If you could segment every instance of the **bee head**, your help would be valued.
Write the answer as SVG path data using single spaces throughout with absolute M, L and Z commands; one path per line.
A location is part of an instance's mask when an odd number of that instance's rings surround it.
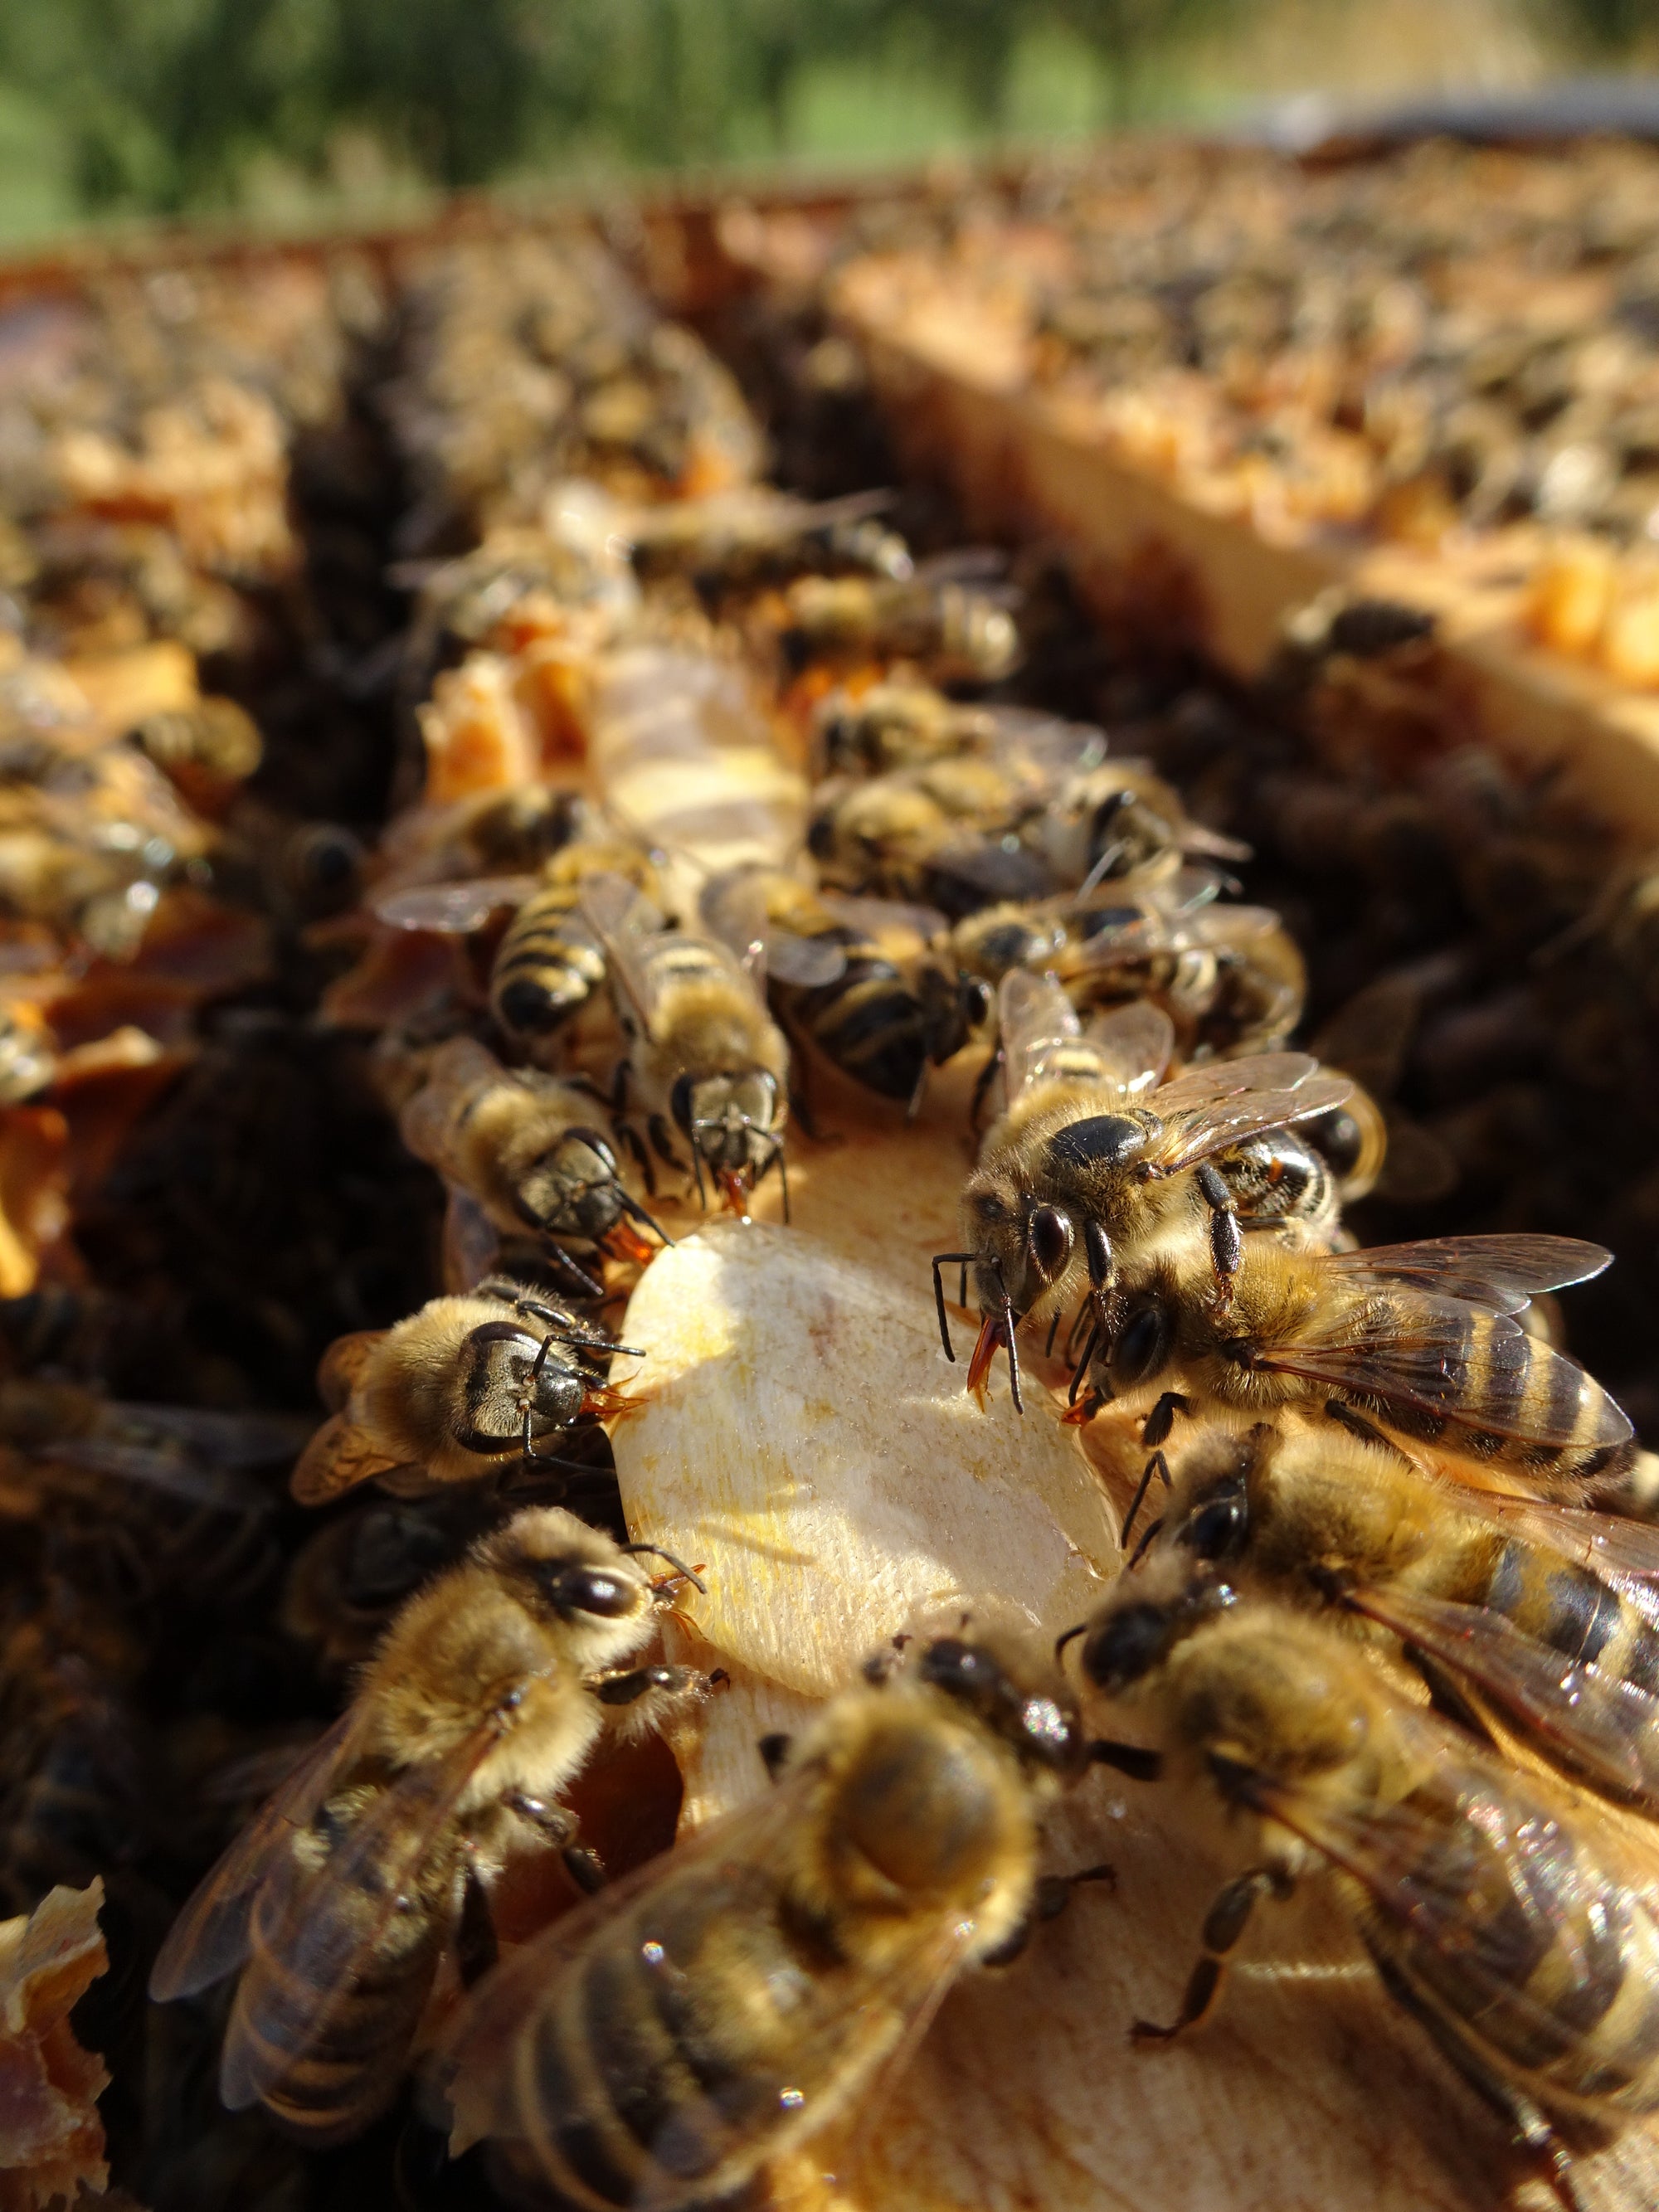
M 555 1145 L 533 1163 L 520 1183 L 516 1195 L 520 1215 L 533 1226 L 553 1234 L 598 1241 L 613 1229 L 624 1210 L 616 1157 L 606 1139 L 595 1129 L 578 1127 L 566 1131 Z
M 976 1254 L 974 1273 L 980 1310 L 986 1315 L 1010 1308 L 1016 1320 L 1028 1313 L 1066 1271 L 1077 1243 L 1076 1231 L 1069 1214 L 1057 1207 L 1036 1201 L 1010 1174 L 993 1169 L 978 1170 L 969 1180 L 963 1193 L 964 1243 Z
M 646 1638 L 655 1607 L 652 1586 L 645 1570 L 611 1540 L 560 1507 L 541 1507 L 521 1511 L 474 1547 L 473 1559 L 501 1574 L 531 1614 L 609 1648 L 626 1649 Z
M 1123 1696 L 1158 1670 L 1176 1646 L 1197 1627 L 1233 1602 L 1232 1589 L 1210 1575 L 1194 1571 L 1191 1561 L 1170 1557 L 1145 1573 L 1121 1578 L 1083 1631 L 1082 1669 L 1088 1680 L 1107 1697 Z
M 915 1666 L 919 1679 L 965 1706 L 978 1721 L 1024 1762 L 1067 1776 L 1079 1772 L 1087 1759 L 1083 1733 L 1074 1699 L 1052 1662 L 1016 1635 L 986 1632 L 965 1620 L 957 1634 L 935 1636 L 924 1644 Z
M 671 1114 L 692 1148 L 698 1167 L 707 1169 L 728 1198 L 755 1183 L 782 1156 L 779 1081 L 769 1070 L 757 1067 L 699 1078 L 684 1074 L 676 1080 L 670 1097 Z
M 1244 1553 L 1249 1538 L 1250 1478 L 1264 1450 L 1271 1447 L 1275 1433 L 1267 1425 L 1258 1425 L 1242 1437 L 1224 1431 L 1204 1439 L 1184 1455 L 1164 1519 L 1170 1540 L 1189 1557 L 1211 1566 L 1235 1562 Z
M 504 1320 L 482 1323 L 469 1333 L 462 1346 L 460 1378 L 465 1412 L 453 1425 L 455 1439 L 467 1449 L 490 1455 L 509 1449 L 525 1440 L 526 1425 L 531 1438 L 570 1426 L 582 1413 L 588 1391 L 602 1379 L 577 1349 L 537 1334 L 522 1322 Z

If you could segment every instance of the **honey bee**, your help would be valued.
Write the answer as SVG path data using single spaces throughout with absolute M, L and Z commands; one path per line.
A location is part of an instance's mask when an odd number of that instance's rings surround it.
M 523 1285 L 490 1278 L 469 1294 L 436 1297 L 386 1332 L 362 1332 L 339 1340 L 324 1358 L 318 1382 L 325 1403 L 337 1409 L 306 1446 L 292 1476 L 292 1493 L 302 1504 L 320 1504 L 371 1477 L 399 1495 L 416 1495 L 445 1483 L 474 1481 L 519 1460 L 557 1467 L 561 1455 L 545 1447 L 592 1414 L 617 1411 L 624 1401 L 605 1383 L 605 1364 L 614 1352 L 631 1352 Z
M 1211 1430 L 1182 1451 L 1161 1517 L 1143 1536 L 1140 1551 L 1199 1562 L 1235 1586 L 1401 1639 L 1418 1662 L 1454 1677 L 1460 1693 L 1522 1731 L 1536 1749 L 1601 1789 L 1659 1811 L 1659 1758 L 1652 1723 L 1659 1707 L 1659 1634 L 1647 1585 L 1659 1576 L 1659 1537 L 1650 1528 L 1537 1500 L 1446 1483 L 1389 1449 L 1335 1430 L 1258 1424 L 1243 1432 Z
M 1066 779 L 1027 832 L 1028 839 L 1039 848 L 1060 884 L 1077 886 L 1085 896 L 1098 884 L 1133 877 L 1143 884 L 1174 874 L 1186 858 L 1198 856 L 1235 861 L 1249 860 L 1251 848 L 1191 820 L 1177 793 L 1143 761 L 1106 759 Z
M 662 1596 L 633 1556 L 653 1547 L 621 1547 L 561 1510 L 545 1507 L 518 1515 L 401 1610 L 353 1702 L 204 1881 L 161 1947 L 149 1986 L 157 2002 L 187 1996 L 240 1970 L 220 2068 L 221 2096 L 233 2111 L 258 2103 L 315 2145 L 356 2134 L 394 2094 L 445 1952 L 489 1951 L 487 1886 L 512 1851 L 536 1839 L 560 1849 L 583 1887 L 603 1875 L 577 1843 L 577 1822 L 558 1799 L 618 1713 L 629 1730 L 647 1725 L 698 1685 L 684 1668 L 624 1664 L 651 1640 Z
M 1194 1824 L 1238 1870 L 1218 1894 L 1203 1923 L 1203 1949 L 1172 2025 L 1134 2024 L 1138 2041 L 1168 2040 L 1205 2019 L 1257 1902 L 1287 1897 L 1309 1875 L 1330 1880 L 1391 1997 L 1422 2024 L 1438 2049 L 1503 2118 L 1568 2205 L 1576 2205 L 1561 2130 L 1601 2136 L 1659 2104 L 1659 1926 L 1654 1913 L 1655 1845 L 1641 1824 L 1622 1822 L 1555 1777 L 1510 1771 L 1452 1726 L 1413 1704 L 1366 1656 L 1322 1623 L 1264 1604 L 1233 1606 L 1227 1586 L 1182 1577 L 1171 1560 L 1162 1577 L 1125 1578 L 1084 1631 L 1083 1672 L 1105 1699 L 1149 1719 L 1154 1743 L 1098 1742 L 1094 1754 L 1136 1778 L 1168 1780 Z
M 808 832 L 808 847 L 831 884 L 852 892 L 928 903 L 954 920 L 991 903 L 1042 900 L 1053 890 L 1052 877 L 1040 857 L 1020 844 L 1014 832 L 1036 802 L 1036 794 L 1018 774 L 982 761 L 951 757 L 860 782 L 830 782 L 818 787 Z
M 704 1169 L 735 1212 L 744 1211 L 747 1194 L 774 1164 L 780 1170 L 787 1220 L 788 1200 L 782 1136 L 788 1109 L 789 1048 L 769 1013 L 753 975 L 725 945 L 702 934 L 662 929 L 660 915 L 635 886 L 617 876 L 599 875 L 585 886 L 581 909 L 606 956 L 617 1016 L 629 1047 L 618 1088 L 632 1082 L 647 1114 L 647 1132 L 659 1155 L 677 1166 L 670 1123 L 686 1139 L 700 1196 L 707 1204 Z
M 516 909 L 496 949 L 491 969 L 489 997 L 492 1013 L 506 1036 L 531 1051 L 546 1045 L 605 980 L 605 955 L 580 911 L 585 886 L 600 872 L 622 878 L 649 898 L 659 890 L 656 872 L 647 854 L 628 841 L 583 838 L 563 846 L 544 863 L 539 877 L 498 876 L 441 884 L 424 884 L 388 892 L 374 903 L 377 918 L 395 927 L 465 936 L 484 926 L 492 914 L 509 906 Z
M 782 647 L 796 665 L 819 658 L 902 660 L 921 664 L 937 683 L 992 684 L 1000 681 L 1018 667 L 1023 650 L 1008 587 L 983 581 L 984 561 L 973 556 L 948 556 L 918 565 L 910 577 L 801 577 L 787 589 Z M 981 570 L 979 581 L 962 571 L 969 568 Z
M 570 1085 L 536 1071 L 508 1071 L 472 1038 L 453 1038 L 434 1051 L 424 1072 L 424 1083 L 403 1106 L 398 1127 L 409 1149 L 437 1170 L 451 1188 L 452 1201 L 477 1209 L 492 1231 L 522 1233 L 526 1228 L 552 1240 L 559 1263 L 597 1297 L 604 1291 L 562 1248 L 571 1239 L 617 1258 L 641 1261 L 651 1250 L 631 1224 L 638 1222 L 667 1242 L 643 1206 L 627 1192 L 609 1141 L 592 1125 L 592 1103 Z
M 1374 1423 L 1471 1463 L 1473 1480 L 1501 1471 L 1567 1499 L 1618 1473 L 1633 1454 L 1632 1425 L 1620 1408 L 1582 1368 L 1515 1319 L 1534 1294 L 1594 1278 L 1612 1258 L 1604 1248 L 1567 1237 L 1508 1236 L 1454 1237 L 1341 1253 L 1310 1253 L 1258 1239 L 1246 1248 L 1224 1297 L 1218 1294 L 1208 1256 L 1170 1248 L 1150 1259 L 1112 1313 L 1091 1370 L 1097 1400 L 1169 1382 L 1146 1422 L 1146 1442 L 1161 1445 L 1176 1416 L 1204 1408 L 1261 1418 L 1281 1407 L 1325 1411 L 1369 1435 Z
M 771 1000 L 793 1033 L 811 1039 L 834 1066 L 878 1096 L 918 1106 L 928 1066 L 941 1065 L 963 1047 L 988 1008 L 989 993 L 927 947 L 940 916 L 812 890 L 784 870 L 732 871 L 706 886 L 702 911 L 714 933 L 731 945 L 761 947 Z M 896 957 L 883 942 L 908 931 L 915 945 L 908 957 Z
M 880 520 L 892 496 L 878 489 L 815 503 L 761 485 L 746 485 L 700 500 L 683 500 L 640 510 L 626 527 L 635 568 L 643 580 L 685 574 L 708 600 L 778 582 L 805 573 L 831 575 L 846 573 L 904 582 L 915 573 L 906 541 Z
M 206 697 L 188 707 L 161 710 L 148 715 L 135 726 L 132 738 L 144 755 L 167 775 L 191 803 L 215 811 L 260 767 L 264 746 L 257 725 L 244 709 L 228 698 Z
M 814 751 L 823 775 L 854 778 L 876 776 L 986 747 L 994 736 L 996 726 L 992 710 L 958 702 L 931 684 L 902 674 L 890 676 L 854 694 L 840 688 L 823 701 L 814 720 Z
M 1013 1956 L 1030 1923 L 1064 1898 L 1037 1876 L 1040 1817 L 1087 1765 L 1073 1703 L 1048 1659 L 964 1621 L 960 1632 L 915 1642 L 899 1667 L 872 1662 L 863 1685 L 842 1692 L 796 1743 L 769 1738 L 761 1749 L 781 1778 L 770 1796 L 719 1821 L 529 1944 L 477 1986 L 440 2046 L 434 2075 L 453 2112 L 453 2152 L 488 2136 L 514 2179 L 552 2185 L 563 2202 L 602 2209 L 649 2203 L 667 2211 L 726 2197 L 774 2158 L 847 2112 L 921 2028 L 960 1971 Z
M 981 1389 L 999 1345 L 1007 1350 L 1016 1404 L 1019 1397 L 1014 1330 L 1020 1319 L 1059 1314 L 1086 1284 L 1097 1300 L 1114 1291 L 1121 1274 L 1166 1238 L 1185 1241 L 1207 1218 L 1203 1263 L 1225 1292 L 1243 1265 L 1245 1227 L 1323 1227 L 1335 1207 L 1331 1177 L 1316 1154 L 1297 1143 L 1291 1126 L 1341 1105 L 1349 1093 L 1346 1079 L 1322 1073 L 1305 1054 L 1275 1054 L 1194 1069 L 1160 1086 L 1172 1039 L 1169 1018 L 1155 1007 L 1123 1007 L 1085 1033 L 1060 985 L 1018 969 L 1004 979 L 998 1000 L 1006 1109 L 982 1142 L 979 1164 L 964 1187 L 960 1212 L 965 1250 L 934 1256 L 933 1279 L 942 1340 L 952 1360 L 939 1268 L 951 1263 L 972 1268 L 982 1322 L 969 1371 L 969 1388 Z

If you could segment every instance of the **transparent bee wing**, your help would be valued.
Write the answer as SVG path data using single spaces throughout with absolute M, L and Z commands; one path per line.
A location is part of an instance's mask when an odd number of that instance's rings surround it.
M 714 878 L 706 887 L 700 902 L 702 915 L 714 938 L 733 952 L 758 989 L 769 976 L 783 984 L 811 989 L 833 982 L 846 970 L 847 950 L 833 938 L 803 935 L 777 926 L 769 917 L 763 884 L 753 871 L 740 868 Z
M 386 1330 L 352 1331 L 333 1340 L 319 1362 L 317 1385 L 319 1397 L 331 1412 L 338 1413 L 345 1407 L 376 1346 L 386 1339 Z
M 1422 991 L 1408 976 L 1395 975 L 1380 977 L 1358 992 L 1331 1016 L 1312 1042 L 1310 1048 L 1322 1062 L 1349 1072 L 1379 1097 L 1391 1097 L 1397 1088 L 1422 1012 Z
M 1006 576 L 1009 557 L 1000 548 L 990 546 L 954 548 L 923 559 L 915 565 L 915 580 L 932 585 L 951 582 L 981 584 L 994 583 Z
M 1109 746 L 1105 732 L 1094 726 L 1074 723 L 1036 710 L 994 704 L 981 710 L 988 726 L 993 756 L 997 758 L 1018 757 L 1039 775 L 1057 784 L 1067 777 L 1089 771 L 1106 757 Z
M 499 1734 L 492 1717 L 477 1724 L 447 1757 L 410 1765 L 385 1789 L 315 1869 L 286 1852 L 271 1864 L 266 1896 L 256 1901 L 262 1940 L 241 1979 L 226 2036 L 220 2070 L 221 2098 L 229 2110 L 243 2110 L 273 2091 L 310 2047 L 381 1942 L 392 1918 L 419 1893 L 434 1854 L 458 1851 L 452 1825 L 455 1806 Z
M 946 917 L 934 907 L 825 890 L 817 895 L 826 909 L 842 924 L 883 944 L 901 936 L 919 940 L 912 949 L 920 950 L 943 937 L 950 929 Z
M 668 1986 L 699 1979 L 697 1947 L 714 1927 L 766 1923 L 776 1912 L 777 1873 L 790 1832 L 809 1812 L 815 1777 L 787 1774 L 776 1790 L 716 1821 L 563 1918 L 487 1976 L 444 2036 L 432 2067 L 432 2086 L 453 2112 L 452 2155 L 484 2136 L 520 2145 L 556 2187 L 568 2176 L 561 2141 L 580 2131 L 586 2114 L 573 2107 L 558 2032 L 595 1960 L 647 1960 Z M 972 1921 L 925 1916 L 884 1951 L 881 1965 L 791 1979 L 787 2079 L 763 2063 L 727 2069 L 701 2092 L 689 2075 L 665 2099 L 655 2134 L 645 2139 L 632 2203 L 659 2212 L 678 2212 L 725 2193 L 789 2141 L 873 2090 L 878 2078 L 907 2057 L 972 1946 Z
M 1659 1528 L 1581 1507 L 1522 1496 L 1511 1496 L 1458 1485 L 1457 1510 L 1476 1512 L 1516 1533 L 1522 1541 L 1553 1551 L 1571 1563 L 1590 1569 L 1650 1608 L 1659 1601 L 1659 1593 L 1641 1589 L 1644 1584 L 1659 1583 Z
M 290 1479 L 290 1494 L 301 1504 L 319 1505 L 397 1467 L 398 1461 L 377 1449 L 347 1412 L 337 1413 L 319 1428 L 301 1454 Z
M 1183 853 L 1203 855 L 1236 863 L 1249 862 L 1254 856 L 1254 849 L 1249 844 L 1190 820 L 1184 820 L 1180 826 L 1180 845 Z
M 258 1483 L 223 1465 L 204 1464 L 176 1449 L 162 1449 L 91 1435 L 52 1447 L 51 1456 L 100 1474 L 142 1486 L 176 1498 L 229 1513 L 246 1515 L 269 1511 L 274 1500 Z
M 1618 1928 L 1629 1904 L 1652 1899 L 1659 1849 L 1642 1823 L 1613 1824 L 1565 1784 L 1504 1769 L 1426 1716 L 1401 1712 L 1396 1725 L 1419 1747 L 1424 1781 L 1409 1796 L 1388 1805 L 1355 1806 L 1273 1777 L 1251 1777 L 1251 1800 L 1359 1883 L 1403 1948 L 1439 1956 L 1446 1988 L 1460 1992 L 1459 2018 L 1501 2012 L 1520 2033 L 1525 2021 L 1535 2021 L 1542 2048 L 1554 2048 L 1577 1995 L 1598 2018 L 1605 2003 L 1606 1951 L 1584 1946 L 1585 1922 Z M 1554 1953 L 1547 2008 L 1533 1992 L 1540 1952 Z M 1483 1910 L 1470 1911 L 1477 1886 Z M 1532 1940 L 1517 1941 L 1517 1923 Z
M 1164 1133 L 1149 1146 L 1146 1157 L 1164 1174 L 1175 1173 L 1249 1137 L 1313 1118 L 1346 1103 L 1354 1089 L 1349 1078 L 1318 1071 L 1316 1064 L 1304 1054 L 1277 1054 L 1216 1063 L 1188 1071 L 1152 1094 L 1146 1103 L 1164 1123 Z
M 1444 1197 L 1456 1187 L 1462 1176 L 1455 1156 L 1443 1140 L 1417 1121 L 1390 1106 L 1382 1109 L 1387 1145 L 1376 1186 L 1378 1194 L 1400 1206 L 1429 1204 Z
M 1263 1347 L 1258 1357 L 1265 1367 L 1434 1414 L 1455 1425 L 1475 1427 L 1542 1443 L 1577 1443 L 1588 1448 L 1618 1445 L 1633 1433 L 1624 1411 L 1577 1364 L 1531 1337 L 1508 1314 L 1481 1311 L 1478 1336 L 1470 1331 L 1474 1312 L 1467 1303 L 1400 1285 L 1391 1301 L 1400 1310 L 1396 1335 Z M 1518 1395 L 1513 1381 L 1524 1368 L 1537 1386 Z M 1480 1348 L 1472 1363 L 1472 1341 Z
M 288 1459 L 304 1440 L 307 1425 L 301 1418 L 262 1413 L 227 1413 L 199 1408 L 112 1401 L 104 1408 L 95 1435 L 98 1441 L 125 1443 L 163 1453 L 173 1448 L 228 1467 L 264 1466 Z
M 1266 908 L 1218 902 L 1182 915 L 1178 933 L 1188 942 L 1217 951 L 1239 952 L 1254 943 L 1281 933 L 1282 925 L 1278 913 Z
M 442 1232 L 442 1260 L 445 1290 L 451 1294 L 465 1294 L 495 1272 L 500 1252 L 500 1237 L 495 1228 L 478 1202 L 467 1193 L 452 1188 L 448 1194 Z
M 239 1967 L 247 1955 L 249 1908 L 277 1852 L 285 1850 L 294 1832 L 308 1826 L 353 1745 L 359 1717 L 355 1709 L 342 1716 L 311 1749 L 198 1887 L 178 1916 L 155 1960 L 149 1982 L 149 1994 L 158 2002 L 192 1996 Z
M 1113 1010 L 1090 1021 L 1085 1034 L 1113 1063 L 1125 1096 L 1138 1098 L 1157 1088 L 1173 1054 L 1175 1040 L 1174 1024 L 1164 1010 L 1148 1001 L 1138 1001 Z
M 1509 1716 L 1597 1782 L 1641 1800 L 1649 1808 L 1659 1808 L 1659 1698 L 1613 1674 L 1578 1663 L 1522 1632 L 1507 1615 L 1489 1607 L 1455 1603 L 1401 1588 L 1376 1591 L 1362 1588 L 1347 1594 L 1352 1607 L 1488 1694 Z
M 484 926 L 495 911 L 522 905 L 539 886 L 538 877 L 514 874 L 443 884 L 418 885 L 387 893 L 374 900 L 372 908 L 377 919 L 392 927 L 463 936 Z
M 1003 979 L 998 992 L 999 1034 L 1003 1057 L 1007 1099 L 1011 1106 L 1036 1075 L 1046 1054 L 1057 1045 L 1080 1038 L 1082 1032 L 1078 1016 L 1060 987 L 1051 977 L 1036 975 L 1024 969 L 1013 969 Z
M 1350 1279 L 1369 1278 L 1406 1282 L 1506 1314 L 1520 1312 L 1536 1294 L 1591 1279 L 1605 1270 L 1613 1257 L 1606 1248 L 1583 1240 L 1544 1235 L 1493 1234 L 1449 1237 L 1375 1247 L 1331 1255 L 1327 1264 L 1332 1273 Z
M 580 909 L 606 956 L 614 979 L 642 1020 L 648 1020 L 653 994 L 641 949 L 664 928 L 664 917 L 655 905 L 634 884 L 611 872 L 601 872 L 587 878 L 582 885 Z

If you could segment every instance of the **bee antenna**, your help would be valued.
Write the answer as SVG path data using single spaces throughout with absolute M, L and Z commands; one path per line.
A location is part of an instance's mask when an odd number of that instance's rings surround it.
M 1089 1625 L 1085 1622 L 1075 1625 L 1061 1634 L 1056 1638 L 1054 1648 L 1054 1657 L 1057 1664 L 1061 1662 L 1063 1652 L 1071 1643 L 1086 1632 Z
M 643 1223 L 668 1248 L 675 1242 L 643 1206 L 619 1186 L 619 1200 L 625 1212 L 631 1218 Z
M 682 1578 L 692 1584 L 701 1594 L 707 1595 L 707 1587 L 696 1571 L 689 1567 L 672 1552 L 652 1544 L 641 1542 L 629 1542 L 618 1547 L 623 1553 L 630 1555 L 648 1554 L 666 1561 Z

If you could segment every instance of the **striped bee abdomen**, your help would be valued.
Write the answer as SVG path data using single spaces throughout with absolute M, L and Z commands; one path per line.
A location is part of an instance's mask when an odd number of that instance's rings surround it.
M 845 931 L 833 933 L 847 948 L 847 967 L 832 983 L 812 988 L 775 988 L 788 1018 L 840 1071 L 883 1097 L 906 1102 L 915 1093 L 927 1063 L 927 1018 L 925 1008 L 897 966 Z
M 499 943 L 490 976 L 490 1004 L 496 1020 L 510 1034 L 532 1036 L 548 1034 L 573 1015 L 605 979 L 605 958 L 576 916 L 570 891 L 562 886 L 536 893 L 519 911 Z

